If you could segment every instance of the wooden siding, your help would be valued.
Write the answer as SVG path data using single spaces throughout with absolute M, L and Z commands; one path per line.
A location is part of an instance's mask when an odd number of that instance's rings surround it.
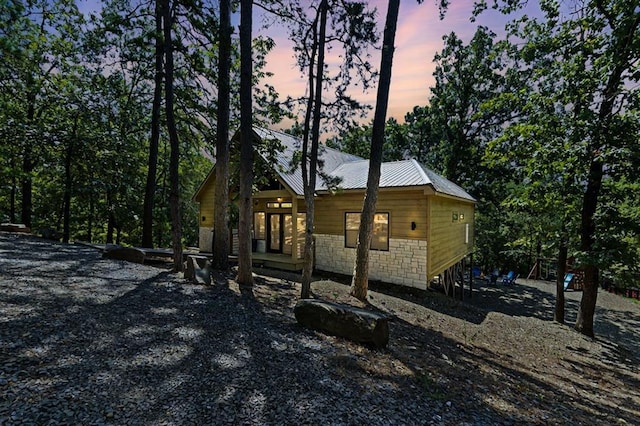
M 381 213 L 389 212 L 390 238 L 403 239 L 426 240 L 427 236 L 427 198 L 423 190 L 399 190 L 391 191 L 382 189 L 379 193 L 376 211 Z M 344 235 L 345 212 L 361 212 L 364 192 L 358 191 L 341 193 L 334 195 L 322 195 L 316 200 L 315 223 L 315 234 Z M 416 222 L 416 230 L 411 229 L 411 222 Z
M 215 181 L 215 177 L 211 176 L 204 184 L 201 189 L 196 200 L 199 204 L 199 227 L 213 228 L 214 224 L 214 207 Z
M 458 262 L 473 250 L 474 220 L 475 207 L 473 203 L 437 195 L 429 197 L 430 227 L 428 242 L 428 262 L 427 266 L 429 277 L 436 276 Z M 468 242 L 466 242 L 467 224 L 468 226 Z M 462 213 L 463 219 L 459 218 Z

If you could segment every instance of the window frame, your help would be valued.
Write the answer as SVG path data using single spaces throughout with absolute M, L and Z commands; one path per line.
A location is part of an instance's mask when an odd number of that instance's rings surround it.
M 359 232 L 359 228 L 361 212 L 345 211 L 344 214 L 344 219 L 343 223 L 344 227 L 344 248 L 356 248 L 357 244 L 357 233 Z M 374 212 L 374 226 L 375 222 L 376 215 L 386 215 L 386 243 L 385 247 L 372 247 L 375 240 L 376 233 L 373 229 L 372 243 L 368 250 L 381 251 L 389 251 L 390 227 L 390 212 L 386 211 L 381 212 Z M 347 218 L 350 214 L 358 215 L 358 225 L 356 229 L 348 229 L 347 224 L 348 223 Z M 349 240 L 347 232 L 352 232 L 356 231 L 355 241 L 353 245 L 349 245 L 348 240 Z

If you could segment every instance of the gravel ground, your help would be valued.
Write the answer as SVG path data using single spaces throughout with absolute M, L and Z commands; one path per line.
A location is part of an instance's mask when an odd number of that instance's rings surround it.
M 83 246 L 59 244 L 24 235 L 0 233 L 0 425 L 47 424 L 180 424 L 288 424 L 377 425 L 430 424 L 461 425 L 578 424 L 634 424 L 640 416 L 640 377 L 637 370 L 640 315 L 639 305 L 604 293 L 599 302 L 610 298 L 622 308 L 599 308 L 599 333 L 608 333 L 597 340 L 587 339 L 567 327 L 548 322 L 548 305 L 554 303 L 549 284 L 524 282 L 509 288 L 482 287 L 467 304 L 429 293 L 399 293 L 396 287 L 381 287 L 371 294 L 371 307 L 393 314 L 389 349 L 373 350 L 299 327 L 292 313 L 300 286 L 289 277 L 258 276 L 252 292 L 241 291 L 229 277 L 217 276 L 213 286 L 194 286 L 160 268 L 102 259 L 98 251 Z M 356 304 L 343 285 L 326 281 L 313 285 L 316 296 Z M 574 295 L 568 293 L 569 318 L 574 310 Z

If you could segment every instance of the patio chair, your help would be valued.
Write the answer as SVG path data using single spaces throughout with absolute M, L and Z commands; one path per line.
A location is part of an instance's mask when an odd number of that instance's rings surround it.
M 574 274 L 572 273 L 566 273 L 564 279 L 564 290 L 567 290 L 570 284 L 574 277 Z
M 502 284 L 507 285 L 511 285 L 515 284 L 516 279 L 520 276 L 516 274 L 513 271 L 509 271 L 508 274 L 503 276 L 501 282 Z

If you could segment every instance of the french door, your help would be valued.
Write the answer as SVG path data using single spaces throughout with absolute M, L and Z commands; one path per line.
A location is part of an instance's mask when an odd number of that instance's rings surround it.
M 293 217 L 291 213 L 269 213 L 267 216 L 267 252 L 274 253 L 292 254 L 294 233 L 293 235 Z M 297 235 L 298 257 L 302 257 L 302 248 L 304 244 L 304 239 L 305 213 L 298 213 L 297 224 Z

